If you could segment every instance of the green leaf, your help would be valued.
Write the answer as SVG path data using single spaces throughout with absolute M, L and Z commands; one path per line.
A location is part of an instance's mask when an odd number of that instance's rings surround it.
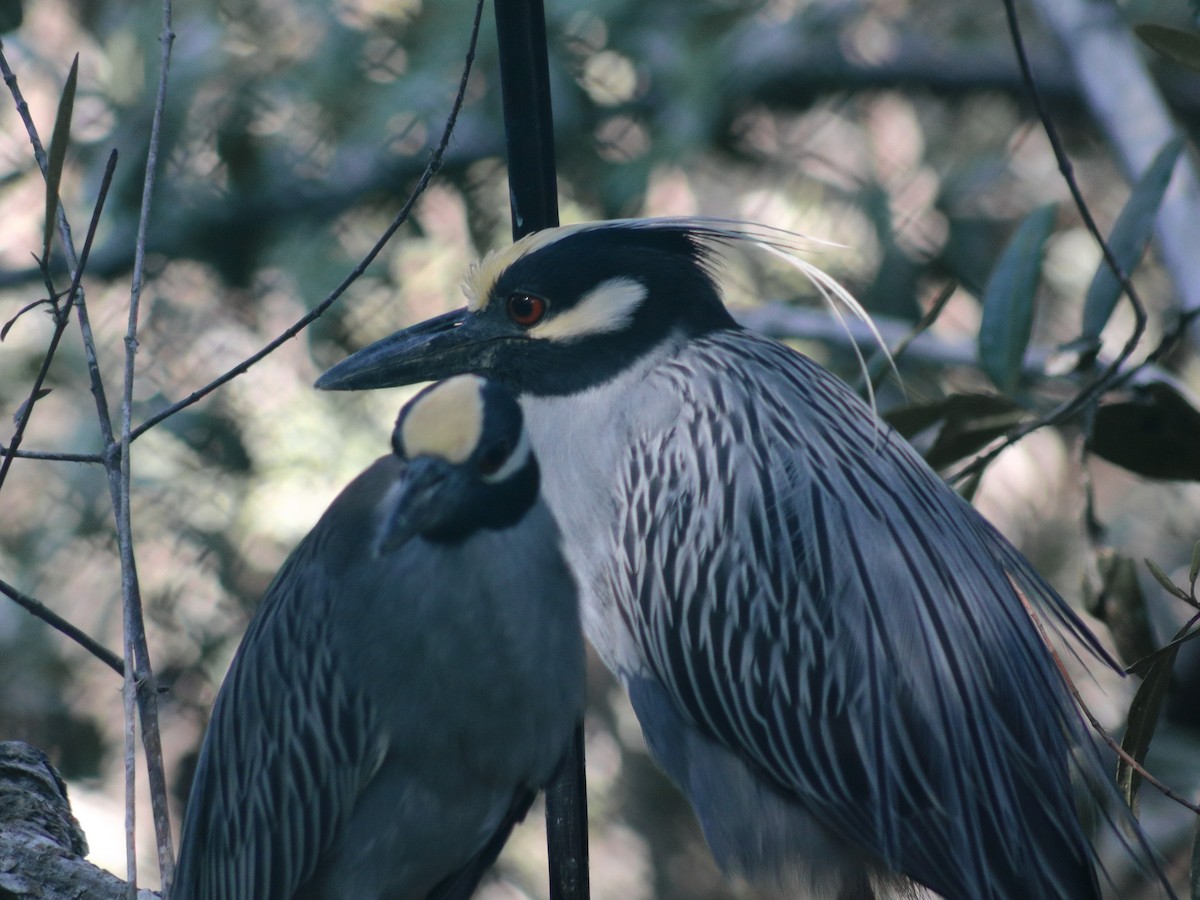
M 1162 587 L 1168 592 L 1180 599 L 1186 600 L 1188 597 L 1187 593 L 1173 583 L 1167 574 L 1151 559 L 1145 557 L 1144 562 L 1151 574 L 1159 584 Z
M 979 336 L 978 349 L 981 368 L 1002 391 L 1012 393 L 1018 385 L 1023 357 L 1031 332 L 1034 303 L 1041 266 L 1043 247 L 1051 232 L 1055 218 L 1054 206 L 1046 205 L 1032 212 L 1022 223 L 1005 249 L 987 284 L 983 300 L 983 317 Z
M 1165 26 L 1147 23 L 1135 26 L 1134 31 L 1143 42 L 1162 55 L 1179 64 L 1200 72 L 1200 35 Z
M 1178 136 L 1169 140 L 1160 150 L 1134 187 L 1128 200 L 1117 219 L 1107 243 L 1121 269 L 1128 275 L 1139 263 L 1152 234 L 1154 223 L 1172 173 L 1184 145 L 1184 137 Z M 1107 264 L 1102 260 L 1089 287 L 1084 306 L 1082 339 L 1097 343 L 1121 295 L 1122 289 L 1120 283 Z
M 1152 656 L 1157 651 L 1157 643 L 1151 628 L 1144 595 L 1138 577 L 1138 566 L 1134 560 L 1104 548 L 1096 555 L 1096 567 L 1101 580 L 1098 594 L 1088 598 L 1088 611 L 1104 622 L 1108 628 L 1120 660 L 1128 666 Z
M 23 0 L 0 0 L 0 35 L 16 30 L 23 22 Z
M 1174 665 L 1181 644 L 1175 643 L 1162 650 L 1149 669 L 1131 704 L 1125 733 L 1121 743 L 1122 749 L 1139 764 L 1143 764 L 1156 730 L 1162 705 L 1169 689 Z M 1117 768 L 1117 784 L 1134 815 L 1138 814 L 1138 791 L 1142 776 L 1121 756 Z M 1183 637 L 1189 629 L 1190 625 L 1181 630 L 1176 639 Z
M 1183 645 L 1191 642 L 1200 639 L 1200 627 L 1193 630 L 1186 630 L 1195 626 L 1198 617 L 1194 616 L 1182 632 L 1166 644 L 1126 668 L 1126 674 L 1143 677 L 1150 672 L 1154 664 L 1159 660 L 1176 651 Z
M 1194 593 L 1197 581 L 1200 576 L 1200 541 L 1197 541 L 1193 548 L 1190 565 L 1189 574 L 1189 585 Z
M 48 165 L 46 175 L 46 191 L 44 237 L 42 257 L 43 265 L 48 265 L 51 242 L 56 224 L 60 181 L 70 136 L 70 126 L 76 89 L 78 70 L 78 55 L 76 53 L 60 99 L 48 155 Z
M 1026 413 L 1009 399 L 998 395 L 971 393 L 950 395 L 934 403 L 913 405 L 889 411 L 883 417 L 908 440 L 922 435 L 922 448 L 932 435 L 932 443 L 922 451 L 928 464 L 936 469 L 944 468 L 978 451 L 992 441 L 1018 426 L 1027 418 Z
M 0 328 L 0 342 L 3 342 L 11 329 L 24 314 L 42 305 L 50 305 L 52 301 L 45 298 L 41 298 L 30 303 L 21 308 L 17 313 Z
M 1200 481 L 1200 411 L 1172 385 L 1164 381 L 1154 381 L 1134 388 L 1125 398 L 1101 404 L 1096 411 L 1090 444 L 1090 451 L 1099 457 L 1145 477 L 1166 480 Z

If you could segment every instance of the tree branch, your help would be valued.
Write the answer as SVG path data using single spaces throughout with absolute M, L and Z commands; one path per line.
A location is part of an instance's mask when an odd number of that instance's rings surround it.
M 121 677 L 124 673 L 124 665 L 121 658 L 68 621 L 59 616 L 35 598 L 26 594 L 0 579 L 0 592 L 31 614 L 47 623 L 83 647 L 115 671 Z
M 91 864 L 83 858 L 88 853 L 86 840 L 71 812 L 64 782 L 42 751 L 21 742 L 0 742 L 0 895 L 8 900 L 76 900 L 85 896 L 89 900 L 120 900 L 128 895 L 126 883 L 110 873 Z M 135 900 L 158 900 L 159 895 L 150 891 L 138 891 Z
M 138 328 L 146 249 L 146 236 L 151 214 L 174 35 L 171 28 L 172 0 L 163 0 L 160 71 L 148 148 L 135 249 L 126 337 L 119 445 L 119 467 L 115 509 L 124 603 L 124 692 L 126 719 L 126 751 L 127 831 L 129 866 L 129 900 L 135 900 L 137 871 L 134 844 L 134 811 L 135 759 L 134 722 L 135 706 L 140 709 L 149 780 L 151 806 L 163 894 L 169 894 L 174 878 L 175 860 L 167 798 L 168 794 L 157 711 L 157 691 L 150 661 L 134 551 L 131 506 L 131 432 Z

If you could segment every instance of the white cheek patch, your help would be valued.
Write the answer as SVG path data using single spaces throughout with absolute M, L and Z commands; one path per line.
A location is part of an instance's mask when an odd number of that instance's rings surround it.
M 532 451 L 527 431 L 522 428 L 517 446 L 513 450 L 504 464 L 495 472 L 489 475 L 480 475 L 483 481 L 494 484 L 503 482 L 524 467 L 529 459 Z
M 424 454 L 439 457 L 453 464 L 460 464 L 466 461 L 477 447 L 483 426 L 484 407 L 481 393 L 484 383 L 480 377 L 473 375 L 461 375 L 444 381 L 416 400 L 402 422 L 400 438 L 405 455 L 411 459 Z
M 648 292 L 646 286 L 637 280 L 626 277 L 616 277 L 603 282 L 583 296 L 574 306 L 530 329 L 527 334 L 532 338 L 564 342 L 569 342 L 621 330 L 627 326 L 646 298 Z

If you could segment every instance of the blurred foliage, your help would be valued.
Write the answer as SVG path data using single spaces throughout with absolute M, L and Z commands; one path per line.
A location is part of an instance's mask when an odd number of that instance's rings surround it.
M 814 246 L 812 255 L 883 319 L 907 329 L 951 279 L 959 285 L 929 333 L 939 347 L 979 343 L 984 293 L 1021 221 L 1048 202 L 1055 206 L 1021 300 L 1032 319 L 994 351 L 1001 397 L 977 365 L 914 353 L 899 358 L 907 398 L 889 383 L 880 405 L 940 465 L 949 466 L 1075 392 L 1079 377 L 1033 378 L 1028 359 L 1076 341 L 1101 254 L 1082 227 L 1016 74 L 999 4 L 925 0 L 548 0 L 562 219 L 696 213 L 760 221 L 840 244 Z M 141 325 L 135 423 L 186 396 L 278 335 L 335 286 L 380 233 L 425 165 L 458 83 L 473 6 L 468 0 L 201 0 L 175 8 L 175 43 Z M 203 402 L 164 422 L 135 443 L 133 515 L 153 659 L 169 692 L 162 697 L 167 764 L 184 793 L 210 702 L 251 611 L 279 564 L 344 482 L 381 452 L 405 391 L 329 397 L 309 389 L 324 366 L 391 329 L 459 305 L 458 281 L 474 255 L 508 241 L 508 214 L 494 34 L 487 19 L 461 119 L 441 174 L 382 258 L 315 327 Z M 1149 555 L 1179 582 L 1200 524 L 1194 453 L 1200 368 L 1187 346 L 1163 357 L 1158 380 L 1106 400 L 1093 417 L 1095 461 L 1083 472 L 1079 423 L 1038 434 L 1002 455 L 984 477 L 975 501 L 1072 600 L 1105 590 L 1097 543 L 1135 560 Z M 106 382 L 119 385 L 130 269 L 159 55 L 157 7 L 109 1 L 38 0 L 3 45 L 45 140 L 74 55 L 80 56 L 70 141 L 59 187 L 76 235 L 83 234 L 110 149 L 121 159 L 84 284 Z M 751 893 L 720 878 L 684 802 L 651 765 L 623 693 L 593 660 L 588 725 L 594 888 L 597 897 L 727 898 Z M 120 687 L 109 670 L 0 601 L 0 735 L 42 745 L 75 781 L 72 793 L 98 860 L 120 867 L 97 832 L 120 830 Z M 20 460 L 0 498 L 0 574 L 113 647 L 120 646 L 119 581 L 105 479 L 98 466 Z M 45 188 L 12 103 L 0 103 L 0 322 L 47 293 L 31 257 L 42 246 Z M 1028 15 L 1030 51 L 1092 211 L 1108 233 L 1131 192 L 1053 47 Z M 57 357 L 24 447 L 94 453 L 100 445 L 82 354 L 73 329 Z M 1195 793 L 1200 658 L 1183 646 L 1164 705 L 1170 726 L 1150 748 L 1150 768 L 1185 793 Z M 26 398 L 52 323 L 36 310 L 19 318 L 0 345 L 0 410 L 10 416 Z M 769 300 L 817 306 L 817 294 L 765 259 L 731 258 L 727 292 L 734 307 Z M 545 877 L 539 828 L 525 827 L 504 856 L 495 897 L 542 896 Z M 1138 566 L 1127 572 L 1144 605 L 1094 604 L 1145 620 L 1160 644 L 1184 622 L 1167 591 Z M 1150 312 L 1149 347 L 1170 327 L 1177 301 L 1152 252 L 1134 276 Z M 1143 815 L 1170 859 L 1185 854 L 1190 817 L 1143 791 Z M 1194 137 L 1200 124 L 1199 77 L 1166 62 L 1160 82 L 1182 125 Z M 1106 725 L 1119 730 L 1133 690 L 1100 674 L 1080 688 Z M 1129 308 L 1123 302 L 1088 335 L 1111 357 L 1131 333 Z M 846 346 L 797 338 L 798 346 L 851 380 L 858 374 Z M 1188 9 L 1129 3 L 1129 16 L 1188 28 Z M 142 859 L 153 859 L 148 824 Z

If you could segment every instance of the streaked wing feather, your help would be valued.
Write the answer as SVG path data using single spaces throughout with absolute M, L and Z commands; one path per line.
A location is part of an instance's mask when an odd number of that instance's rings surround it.
M 273 582 L 242 643 L 214 707 L 209 735 L 203 745 L 185 818 L 175 900 L 288 900 L 311 875 L 350 813 L 358 793 L 377 767 L 382 753 L 372 714 L 363 698 L 350 691 L 338 673 L 325 632 L 329 599 L 321 589 L 331 580 L 309 562 L 322 536 L 319 529 L 303 541 Z M 298 646 L 312 649 L 298 654 Z
M 735 331 L 708 338 L 659 370 L 670 382 L 655 389 L 685 397 L 679 421 L 662 444 L 651 439 L 631 452 L 620 493 L 633 498 L 624 514 L 625 543 L 650 535 L 614 588 L 653 671 L 701 729 L 741 752 L 835 831 L 867 845 L 888 865 L 952 896 L 1014 896 L 1019 884 L 1040 883 L 1077 897 L 1094 888 L 1090 847 L 1080 831 L 1064 772 L 1070 743 L 1082 737 L 1079 717 L 1009 577 L 1061 627 L 1087 634 L 1073 614 L 1004 540 L 916 458 L 914 450 L 875 420 L 857 397 L 820 367 L 776 343 Z M 994 847 L 1001 835 L 1030 835 Z M 1025 703 L 1027 697 L 1045 698 L 1049 706 Z

